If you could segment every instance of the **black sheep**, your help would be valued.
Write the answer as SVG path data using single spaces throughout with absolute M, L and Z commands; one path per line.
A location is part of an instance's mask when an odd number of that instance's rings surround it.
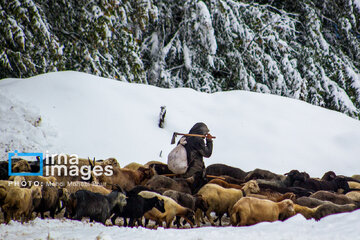
M 305 173 L 299 173 L 293 177 L 297 179 L 293 182 L 293 187 L 300 187 L 311 190 L 318 191 L 323 190 L 336 192 L 340 189 L 343 189 L 345 193 L 349 191 L 350 189 L 348 184 L 345 178 L 337 177 L 330 181 L 325 181 L 307 177 L 308 175 L 304 177 L 304 174 L 307 174 Z
M 126 197 L 124 194 L 117 191 L 114 191 L 107 195 L 103 195 L 99 193 L 95 193 L 85 190 L 78 190 L 75 194 L 71 194 L 70 197 L 67 208 L 67 212 L 72 219 L 80 220 L 84 217 L 89 217 L 91 221 L 101 222 L 101 223 L 105 224 L 106 220 L 114 213 L 115 207 L 118 211 L 122 211 L 123 207 L 126 203 Z
M 41 218 L 44 219 L 44 213 L 48 211 L 50 211 L 50 216 L 54 219 L 56 210 L 61 208 L 60 203 L 60 198 L 63 194 L 63 190 L 52 186 L 48 186 L 44 185 L 42 188 L 42 196 L 40 204 L 36 207 L 34 211 L 39 213 L 41 214 Z
M 0 180 L 8 180 L 9 177 L 8 172 L 8 162 L 6 161 L 0 161 Z
M 136 194 L 130 194 L 132 195 L 128 195 L 127 202 L 122 211 L 119 211 L 119 209 L 115 209 L 115 214 L 111 219 L 113 224 L 115 224 L 115 221 L 117 217 L 123 217 L 124 219 L 124 226 L 127 226 L 127 222 L 126 218 L 130 218 L 129 224 L 130 228 L 134 226 L 134 221 L 140 219 L 138 218 L 142 218 L 145 213 L 150 210 L 154 207 L 158 209 L 159 211 L 164 212 L 165 212 L 164 205 L 164 201 L 160 200 L 156 197 L 150 198 L 144 198 Z M 139 221 L 137 222 L 141 225 Z
M 244 180 L 248 173 L 244 171 L 239 168 L 232 167 L 224 164 L 212 164 L 207 167 L 205 171 L 206 171 L 206 175 L 212 175 L 217 176 L 226 175 L 235 178 L 239 180 Z

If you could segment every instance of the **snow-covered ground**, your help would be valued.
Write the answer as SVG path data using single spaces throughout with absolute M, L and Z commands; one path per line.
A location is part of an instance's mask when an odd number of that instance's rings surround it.
M 206 123 L 215 139 L 213 155 L 205 161 L 206 165 L 214 163 L 222 163 L 238 167 L 246 171 L 261 168 L 278 173 L 284 173 L 294 169 L 307 172 L 314 177 L 321 177 L 324 172 L 332 170 L 339 174 L 347 175 L 360 174 L 360 122 L 340 113 L 310 105 L 304 102 L 283 97 L 240 91 L 222 92 L 211 94 L 200 93 L 190 89 L 162 89 L 151 86 L 125 83 L 77 72 L 60 72 L 41 75 L 27 79 L 5 79 L 0 81 L 0 159 L 6 159 L 8 151 L 44 152 L 77 154 L 81 157 L 100 158 L 115 157 L 122 167 L 131 162 L 145 163 L 151 160 L 166 161 L 168 152 L 174 147 L 170 142 L 173 132 L 187 132 L 197 122 L 201 121 Z M 70 239 L 96 238 L 103 239 L 136 239 L 151 238 L 162 239 L 176 237 L 191 239 L 209 239 L 245 237 L 267 239 L 360 239 L 360 211 L 326 217 L 318 222 L 305 220 L 302 216 L 296 216 L 284 222 L 262 223 L 252 227 L 236 228 L 230 227 L 218 228 L 208 227 L 186 230 L 167 230 L 129 229 L 121 227 L 105 227 L 100 224 L 91 224 L 71 221 L 51 220 L 36 220 L 27 224 L 14 223 L 0 226 L 0 239 L 35 239 L 39 238 Z M 164 130 L 157 126 L 160 106 L 166 106 L 167 111 Z

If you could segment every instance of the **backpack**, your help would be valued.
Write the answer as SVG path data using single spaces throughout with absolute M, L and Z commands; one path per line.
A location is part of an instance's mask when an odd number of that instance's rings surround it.
M 168 167 L 173 173 L 178 174 L 184 174 L 187 170 L 188 167 L 187 154 L 186 150 L 184 146 L 187 142 L 185 137 L 182 137 L 179 144 L 168 154 Z

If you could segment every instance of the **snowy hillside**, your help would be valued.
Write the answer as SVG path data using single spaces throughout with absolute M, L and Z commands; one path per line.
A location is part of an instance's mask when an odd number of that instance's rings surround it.
M 205 160 L 205 164 L 222 163 L 238 167 L 246 171 L 261 168 L 270 170 L 277 173 L 284 173 L 293 169 L 304 171 L 315 177 L 321 177 L 324 172 L 331 170 L 338 174 L 351 175 L 360 173 L 359 157 L 360 153 L 360 122 L 340 113 L 311 105 L 302 101 L 271 95 L 241 91 L 221 92 L 212 94 L 200 93 L 190 89 L 163 89 L 147 85 L 126 83 L 77 72 L 57 72 L 26 79 L 5 79 L 0 81 L 0 137 L 1 159 L 7 159 L 7 151 L 40 151 L 44 152 L 77 154 L 81 157 L 100 158 L 115 157 L 122 167 L 131 162 L 144 163 L 151 160 L 159 160 L 165 162 L 168 153 L 174 147 L 170 143 L 173 132 L 188 132 L 194 123 L 202 121 L 208 125 L 211 134 L 215 136 L 213 156 Z M 338 239 L 345 234 L 346 238 L 357 239 L 360 235 L 360 212 L 327 217 L 319 222 L 305 220 L 302 216 L 297 216 L 284 222 L 264 223 L 249 228 L 213 228 L 209 227 L 182 231 L 176 230 L 160 230 L 130 229 L 115 227 L 106 228 L 100 225 L 58 220 L 36 220 L 23 226 L 17 223 L 0 226 L 0 239 L 16 239 L 20 237 L 27 239 L 50 237 L 56 239 L 70 238 L 81 239 L 85 237 L 104 239 L 123 239 L 152 237 L 162 239 L 181 236 L 186 233 L 185 239 L 217 239 L 223 235 L 226 239 L 242 236 L 265 239 L 299 239 L 323 236 L 327 239 Z M 157 126 L 160 106 L 166 106 L 167 111 L 164 130 Z
M 339 174 L 351 175 L 360 172 L 360 165 L 356 164 L 360 155 L 360 122 L 337 112 L 310 105 L 304 102 L 277 96 L 240 91 L 222 92 L 211 94 L 200 93 L 190 89 L 165 89 L 139 84 L 130 84 L 74 72 L 62 72 L 42 75 L 28 79 L 7 79 L 0 81 L 1 113 L 1 129 L 0 144 L 10 151 L 23 147 L 27 151 L 39 151 L 53 153 L 63 152 L 77 154 L 81 157 L 100 158 L 115 157 L 122 167 L 131 162 L 145 163 L 151 160 L 158 160 L 166 162 L 168 153 L 174 147 L 170 143 L 173 132 L 188 132 L 195 122 L 203 121 L 209 126 L 211 133 L 217 137 L 214 143 L 213 157 L 206 159 L 206 164 L 223 163 L 239 167 L 247 172 L 258 167 L 281 173 L 296 169 L 309 172 L 313 176 L 321 176 L 325 171 L 334 170 Z M 160 129 L 157 124 L 161 105 L 166 107 L 167 111 L 164 129 Z M 41 123 L 37 128 L 32 123 L 41 116 Z M 2 158 L 6 158 L 6 153 L 2 151 Z

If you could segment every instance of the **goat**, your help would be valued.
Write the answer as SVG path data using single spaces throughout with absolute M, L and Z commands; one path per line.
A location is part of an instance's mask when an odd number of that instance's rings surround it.
M 198 209 L 199 209 L 204 212 L 206 212 L 208 208 L 208 207 L 205 201 L 201 196 L 197 194 L 193 196 L 189 194 L 180 192 L 173 190 L 168 190 L 163 193 L 163 195 L 171 198 L 176 201 L 176 202 L 182 206 L 190 209 L 194 211 L 194 212 Z M 180 218 L 181 217 L 177 216 L 175 221 L 179 229 L 180 225 Z
M 179 205 L 176 201 L 169 197 L 161 195 L 157 193 L 149 191 L 143 191 L 139 193 L 139 195 L 145 198 L 158 197 L 158 198 L 163 200 L 164 202 L 164 210 L 166 210 L 162 213 L 156 209 L 153 209 L 145 214 L 144 216 L 147 220 L 148 221 L 150 219 L 156 221 L 161 227 L 164 220 L 166 223 L 166 227 L 170 229 L 172 222 L 176 216 L 181 217 L 182 217 L 189 223 L 191 227 L 193 227 L 194 221 L 194 211 L 186 207 Z
M 247 226 L 256 224 L 264 221 L 271 222 L 284 219 L 280 219 L 280 216 L 290 216 L 294 215 L 294 208 L 292 200 L 287 199 L 280 202 L 274 202 L 269 200 L 250 197 L 243 197 L 235 203 L 230 213 L 230 218 L 232 226 Z
M 69 214 L 71 218 L 76 220 L 80 220 L 84 217 L 89 217 L 91 222 L 92 221 L 100 222 L 105 225 L 106 220 L 114 213 L 115 206 L 118 210 L 122 211 L 124 206 L 127 204 L 126 197 L 124 194 L 117 191 L 114 191 L 107 195 L 103 195 L 99 193 L 95 193 L 85 190 L 78 190 L 75 194 L 71 194 L 68 205 L 66 210 Z
M 127 223 L 126 218 L 130 218 L 129 224 L 130 228 L 134 226 L 134 221 L 144 216 L 144 214 L 154 208 L 158 209 L 161 212 L 165 212 L 164 205 L 164 200 L 160 199 L 156 196 L 149 198 L 145 198 L 137 194 L 130 194 L 127 199 L 127 203 L 121 212 L 117 209 L 115 210 L 115 214 L 111 219 L 113 224 L 115 224 L 115 221 L 117 217 L 123 217 L 124 219 L 124 226 L 127 226 Z

